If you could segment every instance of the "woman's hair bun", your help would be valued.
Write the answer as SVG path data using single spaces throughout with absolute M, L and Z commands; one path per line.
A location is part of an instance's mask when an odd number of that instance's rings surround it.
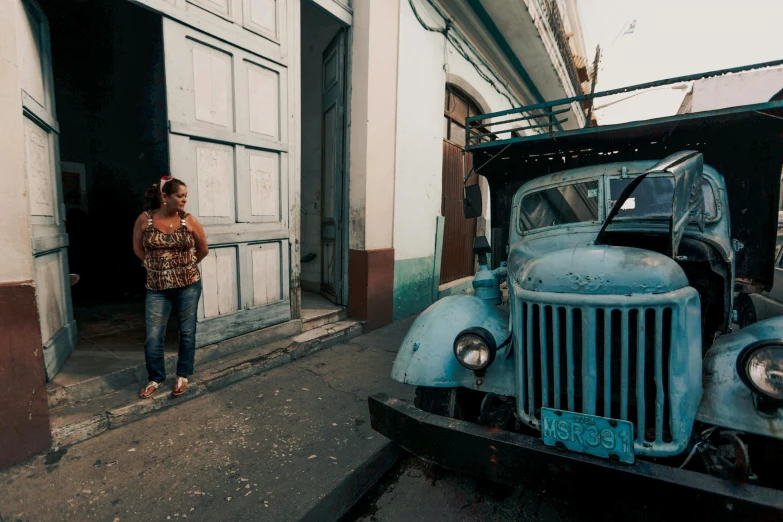
M 162 205 L 161 190 L 160 183 L 154 183 L 152 186 L 145 190 L 145 210 L 157 210 Z M 185 183 L 178 179 L 173 177 L 168 179 L 163 186 L 162 191 L 169 196 L 176 193 L 181 186 L 185 186 Z

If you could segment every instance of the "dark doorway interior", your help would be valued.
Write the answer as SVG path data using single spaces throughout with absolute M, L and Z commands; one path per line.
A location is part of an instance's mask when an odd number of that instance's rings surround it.
M 93 0 L 69 2 L 41 0 L 50 23 L 57 113 L 60 124 L 60 157 L 62 162 L 83 164 L 86 171 L 86 208 L 68 208 L 67 229 L 70 238 L 69 259 L 71 271 L 80 275 L 81 281 L 72 289 L 75 305 L 94 301 L 111 302 L 143 298 L 144 272 L 132 251 L 130 241 L 132 224 L 144 205 L 144 190 L 168 170 L 165 89 L 161 17 L 123 0 Z
M 161 16 L 123 0 L 84 0 L 78 1 L 38 0 L 49 21 L 55 89 L 55 103 L 60 129 L 60 157 L 63 167 L 63 185 L 67 208 L 66 229 L 69 236 L 68 260 L 71 274 L 79 274 L 80 280 L 72 289 L 74 312 L 80 335 L 79 344 L 61 373 L 68 373 L 75 360 L 88 359 L 92 367 L 78 369 L 79 374 L 103 373 L 99 358 L 85 352 L 91 348 L 120 366 L 127 365 L 113 351 L 125 349 L 133 359 L 143 358 L 145 271 L 133 253 L 131 239 L 133 222 L 143 209 L 145 189 L 168 172 L 167 117 Z M 85 179 L 80 183 L 81 170 Z

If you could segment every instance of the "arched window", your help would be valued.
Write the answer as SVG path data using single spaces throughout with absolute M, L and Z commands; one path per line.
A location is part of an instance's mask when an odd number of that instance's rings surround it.
M 484 113 L 474 101 L 458 88 L 448 85 L 445 92 L 444 113 L 444 139 L 461 147 L 465 147 L 465 136 L 466 118 Z M 484 133 L 488 131 L 483 128 L 473 130 L 473 134 Z M 480 141 L 489 141 L 489 137 L 483 137 Z

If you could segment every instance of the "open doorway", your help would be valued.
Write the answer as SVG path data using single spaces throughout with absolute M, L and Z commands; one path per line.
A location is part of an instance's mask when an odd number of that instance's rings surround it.
M 303 293 L 302 306 L 303 320 L 307 320 L 314 309 L 332 309 L 345 305 L 346 223 L 344 217 L 347 198 L 346 129 L 347 113 L 346 109 L 347 81 L 346 53 L 348 30 L 339 20 L 310 1 L 301 2 L 301 106 L 302 120 L 301 143 L 301 285 Z
M 59 146 L 66 215 L 66 231 L 69 237 L 68 258 L 71 273 L 79 275 L 79 281 L 70 289 L 79 338 L 71 356 L 53 380 L 53 385 L 67 385 L 143 362 L 145 271 L 131 250 L 131 233 L 134 220 L 143 209 L 145 189 L 168 172 L 167 118 L 161 16 L 123 0 L 86 0 L 70 2 L 38 0 L 48 20 L 57 118 L 60 128 Z M 176 335 L 168 335 L 171 348 L 176 348 Z

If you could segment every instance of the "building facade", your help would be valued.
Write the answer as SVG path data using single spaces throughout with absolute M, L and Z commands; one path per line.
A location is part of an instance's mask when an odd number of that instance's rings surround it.
M 472 238 L 478 234 L 493 236 L 487 188 L 482 177 L 468 179 L 468 183 L 480 183 L 484 194 L 483 217 L 470 224 L 461 218 L 463 178 L 470 172 L 470 155 L 464 155 L 464 118 L 469 115 L 501 111 L 522 105 L 580 95 L 587 79 L 585 61 L 577 54 L 583 47 L 580 31 L 574 32 L 570 27 L 578 27 L 578 19 L 566 16 L 567 12 L 576 13 L 574 2 L 538 1 L 457 1 L 401 0 L 397 113 L 394 226 L 394 318 L 401 318 L 424 309 L 441 295 L 470 290 L 470 276 L 473 272 Z M 585 113 L 574 109 L 567 117 L 564 128 L 575 128 L 584 126 Z
M 464 153 L 464 121 L 469 116 L 575 95 L 586 78 L 580 33 L 573 0 L 88 0 L 64 3 L 51 0 L 0 0 L 0 152 L 5 161 L 0 183 L 4 225 L 0 231 L 0 388 L 5 398 L 0 426 L 0 468 L 47 449 L 51 443 L 47 385 L 77 352 L 84 330 L 79 313 L 110 313 L 117 302 L 142 303 L 144 272 L 130 250 L 131 225 L 142 207 L 144 189 L 169 172 L 188 184 L 188 209 L 205 227 L 211 252 L 201 265 L 204 288 L 199 311 L 198 346 L 220 343 L 277 324 L 300 321 L 303 292 L 321 295 L 374 328 L 423 309 L 450 288 L 463 288 L 474 262 L 470 247 L 472 235 L 493 233 L 487 203 L 483 218 L 468 222 L 458 214 L 463 177 L 470 172 L 470 156 Z M 576 107 L 563 126 L 583 126 L 584 113 Z

